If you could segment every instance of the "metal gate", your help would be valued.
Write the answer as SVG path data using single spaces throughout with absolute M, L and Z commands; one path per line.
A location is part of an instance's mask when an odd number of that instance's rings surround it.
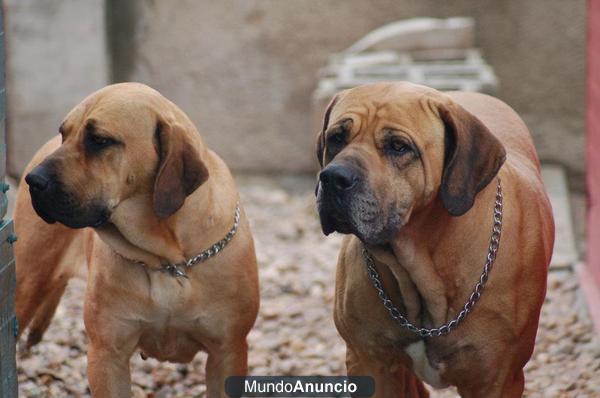
M 6 217 L 8 203 L 6 193 L 8 186 L 5 182 L 6 156 L 6 111 L 5 78 L 5 47 L 3 2 L 0 0 L 0 221 L 0 359 L 0 398 L 12 398 L 17 397 L 17 380 L 15 358 L 15 338 L 18 326 L 15 314 L 15 288 L 16 282 L 14 257 L 12 247 L 15 239 L 12 220 Z

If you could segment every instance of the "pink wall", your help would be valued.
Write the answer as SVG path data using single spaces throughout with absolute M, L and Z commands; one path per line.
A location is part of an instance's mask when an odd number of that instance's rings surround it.
M 587 83 L 587 145 L 586 149 L 587 163 L 588 211 L 587 229 L 587 259 L 586 264 L 576 268 L 579 280 L 588 302 L 588 306 L 597 331 L 600 333 L 600 0 L 588 0 Z
M 587 178 L 589 198 L 587 260 L 588 270 L 595 280 L 596 285 L 600 287 L 600 0 L 588 0 L 588 36 L 587 107 Z

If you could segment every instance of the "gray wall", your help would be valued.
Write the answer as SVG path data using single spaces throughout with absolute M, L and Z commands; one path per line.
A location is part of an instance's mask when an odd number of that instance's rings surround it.
M 91 92 L 106 85 L 108 80 L 108 65 L 104 39 L 104 0 L 54 0 L 50 1 L 28 0 L 4 0 L 7 47 L 6 67 L 7 71 L 8 173 L 14 176 L 19 175 L 37 149 L 51 137 L 57 134 L 60 123 L 69 110 Z
M 328 55 L 343 49 L 374 28 L 391 21 L 418 16 L 444 17 L 466 15 L 476 18 L 476 40 L 486 59 L 495 69 L 501 84 L 499 95 L 522 114 L 534 134 L 542 159 L 567 165 L 572 176 L 581 177 L 583 172 L 584 118 L 585 0 L 457 0 L 450 2 L 427 0 L 228 0 L 132 1 L 107 0 L 107 18 L 109 27 L 107 40 L 112 58 L 110 74 L 114 80 L 138 80 L 152 85 L 181 106 L 197 124 L 209 144 L 237 171 L 309 171 L 314 166 L 313 151 L 314 128 L 311 118 L 311 93 L 315 87 L 317 70 L 326 64 Z M 86 73 L 67 75 L 53 83 L 68 86 L 81 84 Z M 63 45 L 55 56 L 74 58 L 78 47 Z M 28 125 L 26 134 L 44 134 L 55 126 Z M 76 92 L 60 100 L 74 104 L 84 96 Z M 18 173 L 26 160 L 18 159 L 10 171 Z M 18 152 L 20 157 L 32 153 L 33 147 Z

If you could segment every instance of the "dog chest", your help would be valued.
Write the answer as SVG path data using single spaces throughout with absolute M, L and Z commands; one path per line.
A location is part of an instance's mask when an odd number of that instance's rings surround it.
M 167 361 L 185 363 L 190 362 L 198 351 L 203 350 L 204 346 L 201 344 L 187 331 L 169 326 L 159 329 L 150 328 L 141 335 L 138 345 L 142 352 L 142 356 L 155 358 L 161 361 Z
M 179 281 L 168 274 L 154 273 L 150 278 L 148 287 L 142 324 L 142 331 L 138 344 L 145 357 L 152 357 L 162 361 L 183 362 L 189 362 L 199 350 L 204 348 L 198 338 L 199 329 L 203 329 L 199 319 L 203 319 L 210 310 L 210 306 L 200 302 L 198 294 L 194 295 L 193 288 L 189 280 Z
M 404 348 L 405 353 L 412 359 L 412 370 L 419 378 L 435 388 L 443 388 L 448 387 L 448 384 L 443 381 L 441 375 L 446 365 L 442 363 L 432 364 L 427 355 L 427 349 L 424 342 L 420 340 L 409 345 Z
M 180 309 L 184 310 L 190 299 L 193 293 L 190 281 L 186 280 L 179 280 L 166 273 L 158 272 L 150 272 L 149 275 L 147 290 L 151 304 L 158 311 L 164 311 L 169 312 Z

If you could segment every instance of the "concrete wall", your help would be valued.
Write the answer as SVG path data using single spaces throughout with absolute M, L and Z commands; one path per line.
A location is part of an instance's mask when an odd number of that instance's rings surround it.
M 499 96 L 517 109 L 528 123 L 535 136 L 542 158 L 567 165 L 572 176 L 581 176 L 583 169 L 585 0 L 457 0 L 450 2 L 430 0 L 225 0 L 131 1 L 107 0 L 108 42 L 112 57 L 111 74 L 114 80 L 138 80 L 152 85 L 181 106 L 197 124 L 209 144 L 237 171 L 308 171 L 314 166 L 313 143 L 315 133 L 311 119 L 311 95 L 316 83 L 316 73 L 327 61 L 328 54 L 342 50 L 374 28 L 391 21 L 418 16 L 444 17 L 462 15 L 476 18 L 476 40 L 486 59 L 495 69 L 501 84 Z M 77 43 L 56 45 L 46 59 L 75 58 Z M 86 73 L 72 72 L 61 78 L 51 75 L 48 80 L 78 86 L 84 82 Z M 57 126 L 27 122 L 28 130 L 45 132 Z M 48 34 L 57 24 L 40 24 L 36 30 Z M 84 97 L 78 93 L 60 101 L 73 103 Z M 104 59 L 87 56 L 90 64 L 102 63 Z M 34 2 L 11 0 L 14 6 Z M 31 109 L 24 101 L 17 108 Z M 49 87 L 48 82 L 37 82 L 40 86 Z M 33 73 L 23 71 L 18 74 L 27 76 Z M 19 151 L 19 156 L 24 156 L 28 151 Z
M 37 149 L 51 137 L 57 134 L 60 122 L 69 110 L 91 92 L 105 85 L 108 80 L 108 67 L 104 36 L 104 2 L 100 0 L 54 0 L 50 1 L 28 0 L 4 0 L 7 47 L 8 163 L 8 173 L 14 176 L 19 175 Z

